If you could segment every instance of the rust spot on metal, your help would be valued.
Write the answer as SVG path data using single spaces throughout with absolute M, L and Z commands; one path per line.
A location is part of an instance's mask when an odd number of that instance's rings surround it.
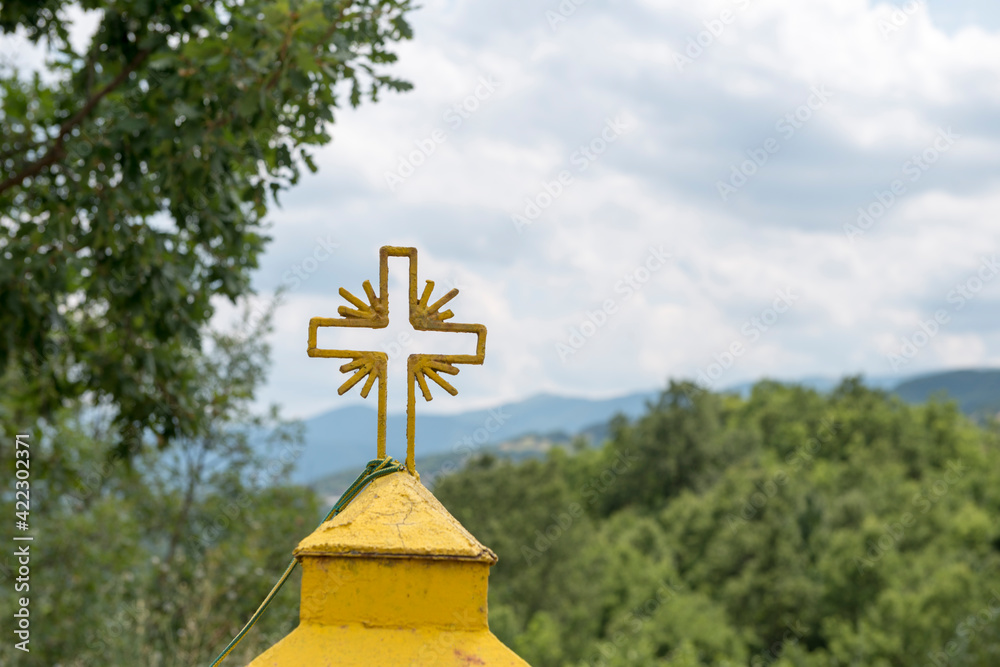
M 474 655 L 468 654 L 456 648 L 454 651 L 454 655 L 468 665 L 486 665 L 485 661 L 479 657 Z

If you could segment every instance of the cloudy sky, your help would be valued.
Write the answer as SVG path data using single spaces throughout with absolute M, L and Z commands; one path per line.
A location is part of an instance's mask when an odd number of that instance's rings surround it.
M 305 334 L 310 316 L 336 314 L 339 285 L 359 293 L 361 281 L 377 277 L 377 249 L 382 244 L 415 245 L 420 251 L 420 277 L 462 290 L 453 307 L 457 320 L 483 322 L 490 328 L 485 368 L 464 367 L 455 382 L 461 393 L 454 400 L 439 390 L 429 409 L 448 410 L 517 399 L 542 391 L 599 397 L 661 386 L 668 377 L 698 377 L 721 386 L 766 375 L 787 378 L 860 372 L 880 376 L 959 367 L 1000 365 L 1000 282 L 991 266 L 1000 233 L 1000 10 L 970 1 L 872 5 L 861 0 L 677 2 L 456 2 L 431 0 L 413 15 L 417 38 L 400 49 L 400 72 L 416 89 L 339 115 L 333 142 L 322 152 L 319 172 L 286 196 L 284 208 L 272 214 L 274 240 L 255 283 L 264 295 L 284 282 L 290 290 L 273 339 L 275 363 L 264 398 L 283 402 L 293 414 L 308 415 L 337 404 L 334 362 L 305 357 Z M 465 336 L 412 335 L 401 317 L 389 331 L 321 334 L 321 345 L 377 343 L 401 360 L 410 352 L 472 349 Z M 392 264 L 400 308 L 405 260 Z M 390 387 L 402 396 L 399 362 L 390 371 Z
M 319 173 L 303 180 L 271 215 L 273 240 L 254 283 L 264 299 L 283 283 L 288 291 L 273 338 L 275 364 L 261 400 L 282 402 L 291 415 L 307 416 L 360 398 L 336 396 L 338 362 L 306 357 L 306 332 L 310 316 L 336 316 L 340 285 L 360 294 L 362 280 L 376 280 L 378 248 L 386 244 L 417 246 L 421 277 L 462 291 L 451 305 L 458 321 L 481 322 L 490 327 L 486 365 L 461 369 L 456 399 L 437 389 L 430 410 L 449 411 L 519 399 L 540 392 L 600 397 L 661 387 L 669 377 L 701 377 L 719 387 L 767 375 L 781 378 L 858 373 L 880 376 L 973 366 L 1000 366 L 1000 266 L 996 266 L 1000 221 L 1000 6 L 969 0 L 874 4 L 861 0 L 729 0 L 692 3 L 675 0 L 481 0 L 426 0 L 412 16 L 416 39 L 400 48 L 397 74 L 413 82 L 415 90 L 338 114 L 333 142 L 319 153 Z M 409 352 L 472 351 L 474 339 L 461 335 L 412 334 L 403 316 L 385 331 L 322 332 L 321 346 L 376 345 L 393 353 L 389 393 L 395 406 L 403 394 L 401 362 Z M 393 314 L 405 314 L 405 259 L 391 263 Z

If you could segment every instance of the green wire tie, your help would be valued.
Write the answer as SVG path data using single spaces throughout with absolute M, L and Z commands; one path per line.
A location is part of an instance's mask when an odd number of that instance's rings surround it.
M 376 479 L 397 472 L 406 471 L 406 466 L 393 458 L 388 457 L 384 459 L 375 459 L 369 462 L 365 469 L 331 509 L 321 523 L 326 522 L 340 513 L 370 483 Z M 294 556 L 286 569 L 259 607 L 246 624 L 210 666 L 217 667 L 236 647 L 263 614 L 292 573 L 298 561 Z

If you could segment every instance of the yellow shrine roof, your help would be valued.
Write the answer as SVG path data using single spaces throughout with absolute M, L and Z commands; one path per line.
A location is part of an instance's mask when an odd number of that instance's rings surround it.
M 469 533 L 415 477 L 405 472 L 399 472 L 377 479 L 361 492 L 339 515 L 323 523 L 310 535 L 302 540 L 294 552 L 296 556 L 383 557 L 434 559 L 453 559 L 496 563 L 497 556 Z

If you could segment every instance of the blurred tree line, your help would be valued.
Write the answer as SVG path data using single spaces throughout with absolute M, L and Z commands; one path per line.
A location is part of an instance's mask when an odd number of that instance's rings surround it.
M 250 408 L 266 367 L 268 349 L 260 344 L 270 318 L 247 315 L 243 330 L 223 332 L 211 328 L 219 297 L 237 303 L 251 293 L 250 277 L 267 242 L 266 212 L 306 169 L 314 172 L 313 150 L 330 142 L 335 109 L 412 87 L 388 73 L 397 43 L 410 38 L 409 0 L 114 0 L 0 0 L 0 39 L 25 38 L 45 54 L 45 65 L 33 70 L 5 57 L 0 65 L 0 468 L 11 482 L 0 485 L 0 504 L 14 509 L 14 434 L 29 433 L 31 446 L 32 618 L 31 654 L 15 653 L 11 641 L 0 642 L 0 665 L 206 665 L 244 623 L 281 572 L 295 543 L 312 529 L 319 515 L 315 494 L 287 482 L 301 439 L 296 427 L 276 413 L 254 414 Z M 231 661 L 238 665 L 293 626 L 297 602 L 294 581 Z M 0 608 L 14 610 L 14 550 L 6 548 L 0 558 Z M 73 22 L 86 11 L 97 21 L 92 35 Z M 14 517 L 0 531 L 9 546 Z
M 438 482 L 434 492 L 471 531 L 501 555 L 490 583 L 491 627 L 534 667 L 635 666 L 933 666 L 994 667 L 1000 655 L 1000 433 L 995 423 L 977 426 L 946 402 L 911 406 L 849 378 L 830 394 L 767 382 L 758 383 L 748 399 L 705 392 L 688 383 L 672 383 L 642 419 L 614 421 L 611 438 L 598 449 L 579 441 L 571 450 L 555 449 L 546 460 L 514 464 L 484 457 Z M 165 451 L 148 442 L 131 461 L 107 456 L 108 420 L 68 410 L 33 431 L 32 521 L 39 534 L 32 563 L 33 639 L 31 656 L 14 655 L 10 643 L 0 644 L 0 662 L 51 665 L 204 665 L 228 642 L 267 592 L 297 541 L 311 531 L 321 509 L 311 491 L 288 484 L 287 472 L 301 442 L 296 424 L 250 410 L 250 401 L 266 367 L 267 347 L 260 342 L 269 318 L 245 318 L 254 328 L 211 333 L 211 346 L 200 362 L 204 404 L 212 406 L 214 429 Z M 294 579 L 230 660 L 241 665 L 295 627 L 299 582 Z M 10 555 L 2 559 L 1 604 L 13 606 Z M 4 424 L 25 417 L 9 401 L 0 403 Z M 17 377 L 7 374 L 3 395 Z
M 849 378 L 828 396 L 800 387 L 761 382 L 747 399 L 702 391 L 690 384 L 673 382 L 641 420 L 615 422 L 611 439 L 601 448 L 556 449 L 546 460 L 513 465 L 487 456 L 437 484 L 434 492 L 466 527 L 501 556 L 490 583 L 490 615 L 493 631 L 535 667 L 632 666 L 920 667 L 929 666 L 994 667 L 1000 664 L 1000 434 L 996 422 L 983 426 L 968 421 L 952 403 L 934 402 L 915 407 Z
M 17 596 L 29 597 L 32 628 L 30 654 L 15 650 L 11 639 L 0 643 L 0 664 L 66 667 L 137 665 L 171 667 L 209 664 L 248 619 L 286 565 L 297 542 L 314 528 L 321 516 L 317 497 L 308 489 L 289 483 L 289 472 L 302 447 L 301 423 L 283 420 L 275 406 L 262 414 L 251 409 L 255 389 L 263 380 L 269 353 L 264 342 L 272 314 L 269 310 L 254 318 L 248 310 L 236 328 L 206 335 L 206 352 L 197 359 L 199 402 L 209 414 L 198 438 L 179 438 L 165 451 L 149 438 L 127 460 L 116 455 L 112 444 L 117 432 L 107 414 L 95 409 L 64 408 L 48 420 L 34 422 L 34 413 L 8 398 L 19 395 L 20 376 L 11 371 L 0 382 L 0 421 L 8 429 L 27 423 L 31 446 L 31 590 L 16 594 L 14 584 L 17 563 L 11 547 L 0 558 L 0 608 L 14 610 Z M 288 583 L 265 616 L 227 661 L 243 665 L 297 625 L 298 579 Z M 13 480 L 13 430 L 0 443 L 3 471 Z M 13 483 L 0 486 L 0 504 L 13 509 Z M 13 517 L 2 524 L 0 535 L 9 546 L 14 532 Z

